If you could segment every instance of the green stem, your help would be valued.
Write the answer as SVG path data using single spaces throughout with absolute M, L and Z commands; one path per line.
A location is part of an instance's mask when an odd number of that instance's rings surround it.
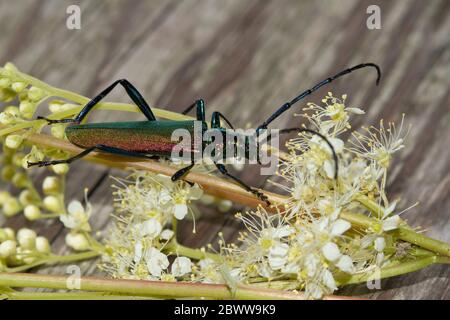
M 345 285 L 359 283 L 378 279 L 382 279 L 396 276 L 412 272 L 417 271 L 424 268 L 434 264 L 450 264 L 450 259 L 446 257 L 430 256 L 411 261 L 400 263 L 396 265 L 389 267 L 378 269 L 378 271 L 370 272 L 348 276 L 344 276 L 336 277 L 336 279 L 340 285 Z
M 177 298 L 197 298 L 206 297 L 218 299 L 228 299 L 232 298 L 241 299 L 304 299 L 303 294 L 243 286 L 238 286 L 234 296 L 226 285 L 177 282 L 149 281 L 141 280 L 115 280 L 86 277 L 80 278 L 80 290 L 84 291 L 105 292 L 114 294 L 150 297 L 159 297 L 163 296 Z M 19 273 L 12 274 L 6 273 L 0 273 L 0 286 L 5 287 L 22 288 L 26 287 L 37 288 L 60 289 L 67 290 L 67 277 L 37 274 Z
M 212 253 L 206 252 L 202 249 L 196 249 L 187 247 L 179 244 L 174 240 L 172 240 L 164 249 L 164 251 L 168 253 L 172 253 L 191 258 L 196 260 L 200 260 L 205 258 L 209 258 L 215 261 L 220 261 L 220 255 Z
M 9 300 L 136 300 L 151 299 L 151 298 L 123 295 L 113 295 L 108 293 L 102 292 L 31 292 L 15 291 L 2 294 Z
M 437 240 L 433 239 L 422 234 L 414 231 L 408 228 L 402 227 L 398 228 L 391 233 L 396 236 L 400 239 L 418 246 L 431 251 L 440 255 L 450 257 L 450 244 Z M 373 226 L 379 223 L 379 221 L 375 219 L 368 217 L 364 215 L 346 211 L 341 213 L 341 217 L 346 220 L 350 222 L 355 226 L 366 228 Z
M 87 251 L 85 252 L 68 255 L 51 255 L 45 258 L 40 259 L 32 263 L 16 267 L 6 269 L 7 272 L 10 273 L 22 272 L 38 266 L 46 264 L 50 265 L 58 263 L 66 263 L 84 260 L 93 258 L 99 256 L 100 253 L 96 251 Z

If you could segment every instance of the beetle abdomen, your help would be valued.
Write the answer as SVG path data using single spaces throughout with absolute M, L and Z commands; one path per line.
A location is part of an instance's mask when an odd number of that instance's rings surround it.
M 177 129 L 185 129 L 190 133 L 191 139 L 197 143 L 182 145 L 184 152 L 197 153 L 202 151 L 201 144 L 201 139 L 194 139 L 194 125 L 195 121 L 143 121 L 141 122 L 121 122 L 99 123 L 86 124 L 67 126 L 66 131 L 67 138 L 70 142 L 84 149 L 99 145 L 104 145 L 122 149 L 128 151 L 155 155 L 166 156 L 170 155 L 174 147 L 178 145 L 178 141 L 172 141 L 172 133 Z

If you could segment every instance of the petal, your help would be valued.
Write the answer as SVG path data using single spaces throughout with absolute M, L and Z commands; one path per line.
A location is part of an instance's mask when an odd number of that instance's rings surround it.
M 384 250 L 385 246 L 385 241 L 384 237 L 377 237 L 374 242 L 374 247 L 378 252 L 382 252 Z
M 382 224 L 382 227 L 383 231 L 388 231 L 397 229 L 399 225 L 400 221 L 400 217 L 397 215 L 395 215 L 384 220 Z
M 361 109 L 359 108 L 346 108 L 347 111 L 351 113 L 361 115 L 366 113 Z
M 334 279 L 332 274 L 329 270 L 325 269 L 323 273 L 322 280 L 325 286 L 329 288 L 331 290 L 337 290 L 337 287 Z
M 84 212 L 84 209 L 80 201 L 76 200 L 72 200 L 69 204 L 67 210 L 69 214 L 74 214 L 82 212 Z
M 341 255 L 340 251 L 338 247 L 335 243 L 331 242 L 329 242 L 322 247 L 322 252 L 326 259 L 330 261 L 336 261 Z
M 342 219 L 339 219 L 335 221 L 332 228 L 331 233 L 333 236 L 337 236 L 341 235 L 345 232 L 351 228 L 351 224 L 347 221 Z
M 286 237 L 290 235 L 294 232 L 294 229 L 292 227 L 288 226 L 284 226 L 276 228 L 275 228 L 272 233 L 272 236 L 275 238 L 281 238 Z
M 160 235 L 161 239 L 165 240 L 169 240 L 173 237 L 174 233 L 175 232 L 169 229 L 166 229 L 162 231 Z
M 352 274 L 354 271 L 353 261 L 351 257 L 347 255 L 346 255 L 341 256 L 341 257 L 336 265 L 338 268 L 344 272 Z
M 174 209 L 174 215 L 176 219 L 181 220 L 185 217 L 188 212 L 188 209 L 186 204 L 175 204 Z

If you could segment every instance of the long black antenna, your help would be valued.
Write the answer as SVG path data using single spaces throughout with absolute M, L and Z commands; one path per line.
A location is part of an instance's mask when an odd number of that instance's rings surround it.
M 377 72 L 377 76 L 376 85 L 378 85 L 380 81 L 381 77 L 381 71 L 378 65 L 371 63 L 362 63 L 342 71 L 333 76 L 326 79 L 320 82 L 310 89 L 306 90 L 296 97 L 289 102 L 287 102 L 284 104 L 266 120 L 263 124 L 258 127 L 256 131 L 258 132 L 262 129 L 266 129 L 269 124 L 283 113 L 289 109 L 289 108 L 300 100 L 311 94 L 318 89 L 323 86 L 346 74 L 350 73 L 355 70 L 367 67 L 371 67 L 375 68 Z

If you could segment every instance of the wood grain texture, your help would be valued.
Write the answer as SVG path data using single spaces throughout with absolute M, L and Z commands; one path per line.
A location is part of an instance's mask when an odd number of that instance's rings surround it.
M 412 128 L 406 147 L 397 158 L 391 172 L 388 190 L 391 198 L 401 197 L 400 207 L 405 208 L 418 200 L 422 204 L 404 216 L 412 225 L 426 227 L 430 236 L 450 242 L 450 218 L 450 46 L 450 0 L 344 1 L 298 1 L 294 0 L 268 1 L 214 0 L 118 1 L 0 0 L 0 64 L 11 60 L 22 70 L 52 84 L 87 95 L 92 96 L 118 78 L 126 78 L 138 87 L 151 104 L 179 111 L 199 97 L 206 99 L 208 115 L 214 110 L 222 111 L 236 126 L 258 125 L 279 105 L 320 80 L 348 66 L 367 61 L 378 63 L 383 71 L 382 84 L 374 86 L 375 75 L 370 72 L 358 72 L 313 95 L 309 101 L 317 101 L 328 91 L 349 95 L 349 103 L 367 110 L 368 117 L 356 121 L 355 127 L 377 123 L 379 119 L 399 120 L 404 112 Z M 369 291 L 365 285 L 347 287 L 340 291 L 344 294 L 386 299 L 450 299 L 450 267 L 437 266 L 408 275 L 381 281 L 381 290 Z M 90 199 L 95 204 L 94 227 L 106 231 L 111 211 L 110 174 L 121 174 L 93 164 L 78 162 L 73 165 L 68 182 L 68 199 L 82 199 L 83 188 L 88 186 Z M 191 235 L 192 224 L 188 222 L 182 223 L 180 239 L 185 244 L 199 247 L 216 240 L 217 232 L 222 231 L 228 241 L 234 238 L 239 227 L 231 215 L 220 214 L 210 209 L 198 223 L 196 236 Z M 12 227 L 32 226 L 51 239 L 54 250 L 60 254 L 68 251 L 64 244 L 65 232 L 57 221 L 30 223 L 18 216 L 5 223 Z M 82 10 L 82 29 L 72 31 L 65 28 L 66 6 L 78 2 Z M 366 9 L 371 4 L 379 4 L 382 15 L 382 30 L 368 30 L 366 26 Z M 257 186 L 263 182 L 254 166 L 241 173 L 243 179 Z M 299 123 L 290 113 L 273 123 L 280 128 Z M 126 115 L 97 112 L 93 119 L 120 120 Z M 93 261 L 81 264 L 85 274 L 98 274 Z M 107 99 L 124 102 L 128 101 L 122 90 L 118 89 Z M 38 272 L 65 274 L 65 266 L 39 269 Z M 140 116 L 126 114 L 128 118 Z

